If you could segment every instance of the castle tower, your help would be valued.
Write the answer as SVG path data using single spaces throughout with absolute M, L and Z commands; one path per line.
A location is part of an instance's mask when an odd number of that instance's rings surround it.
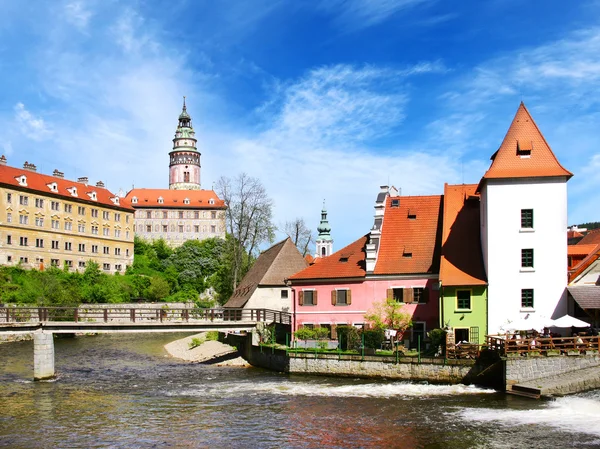
M 499 149 L 493 154 L 491 166 L 483 176 L 477 190 L 481 193 L 480 222 L 483 258 L 488 280 L 488 331 L 492 333 L 503 331 L 510 323 L 526 318 L 530 320 L 559 317 L 567 313 L 566 300 L 567 270 L 567 241 L 564 233 L 567 228 L 567 181 L 573 175 L 560 164 L 525 106 L 521 103 L 513 121 Z
M 330 256 L 333 252 L 333 240 L 330 234 L 331 228 L 327 220 L 327 212 L 325 208 L 325 201 L 323 204 L 323 208 L 321 212 L 321 220 L 317 230 L 319 234 L 316 240 L 316 258 Z
M 169 154 L 170 158 L 169 171 L 169 188 L 172 190 L 201 190 L 200 173 L 200 154 L 196 147 L 197 141 L 194 130 L 191 123 L 191 118 L 187 112 L 184 96 L 183 108 L 178 120 L 178 125 L 173 142 L 173 149 Z

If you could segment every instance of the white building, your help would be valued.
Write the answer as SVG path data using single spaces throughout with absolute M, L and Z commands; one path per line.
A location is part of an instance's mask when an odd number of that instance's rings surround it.
M 559 163 L 525 106 L 522 102 L 499 149 L 491 158 L 492 164 L 481 180 L 478 189 L 481 194 L 481 233 L 483 257 L 488 279 L 488 332 L 495 333 L 504 330 L 510 323 L 527 317 L 557 318 L 567 313 L 566 297 L 567 275 L 567 242 L 564 230 L 567 225 L 567 181 L 573 175 Z

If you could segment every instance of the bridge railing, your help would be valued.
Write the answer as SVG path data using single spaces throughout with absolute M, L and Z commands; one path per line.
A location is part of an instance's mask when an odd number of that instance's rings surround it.
M 0 324 L 57 322 L 124 323 L 201 322 L 261 322 L 291 324 L 291 313 L 266 309 L 221 309 L 185 308 L 171 308 L 167 306 L 161 308 L 106 307 L 83 306 L 77 307 L 27 307 L 9 306 L 0 308 Z

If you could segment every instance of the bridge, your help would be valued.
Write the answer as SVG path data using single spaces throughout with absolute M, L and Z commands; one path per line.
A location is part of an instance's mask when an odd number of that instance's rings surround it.
M 160 308 L 140 307 L 122 307 L 104 304 L 105 305 L 86 305 L 78 307 L 0 307 L 0 334 L 32 334 L 34 342 L 34 380 L 41 380 L 55 377 L 53 334 L 147 332 L 192 332 L 211 331 L 230 332 L 251 331 L 260 323 L 291 325 L 292 317 L 290 313 L 266 309 L 213 309 L 191 308 L 172 308 L 167 305 Z

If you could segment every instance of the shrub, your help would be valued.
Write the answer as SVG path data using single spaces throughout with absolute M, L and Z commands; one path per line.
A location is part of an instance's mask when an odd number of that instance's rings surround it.
M 433 355 L 442 355 L 445 353 L 446 341 L 446 332 L 442 329 L 437 328 L 432 330 L 428 332 L 428 336 L 430 339 L 430 347 L 427 353 Z
M 206 333 L 206 340 L 209 341 L 218 341 L 219 337 L 219 332 L 217 331 L 210 331 Z
M 340 344 L 342 350 L 348 350 L 359 349 L 361 342 L 361 338 L 358 329 L 353 326 L 349 326 L 343 325 L 337 327 L 338 340 Z
M 203 344 L 205 340 L 200 338 L 194 337 L 188 345 L 189 347 L 189 349 L 193 349 Z
M 380 349 L 385 337 L 383 329 L 373 329 L 371 330 L 363 330 L 364 342 L 365 348 Z
M 328 328 L 324 327 L 317 327 L 313 329 L 314 334 L 314 338 L 318 340 L 328 339 L 330 333 Z
M 315 337 L 315 333 L 313 329 L 304 326 L 300 328 L 295 332 L 294 331 L 294 335 L 297 339 L 306 341 L 307 340 L 316 338 Z

